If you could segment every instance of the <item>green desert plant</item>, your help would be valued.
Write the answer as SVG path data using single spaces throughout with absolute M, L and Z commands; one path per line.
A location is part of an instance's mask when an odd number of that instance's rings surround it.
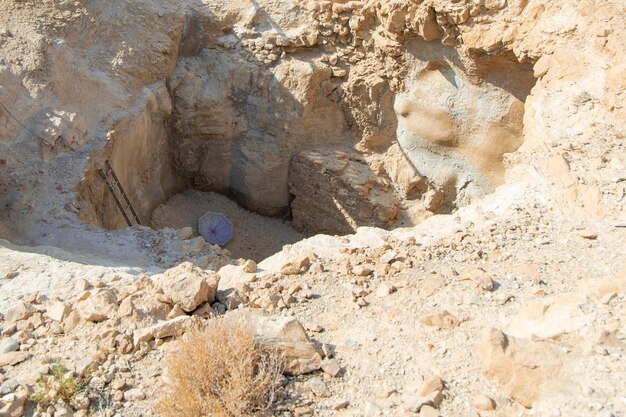
M 74 372 L 70 372 L 62 363 L 56 363 L 52 365 L 49 374 L 41 374 L 37 381 L 37 391 L 31 396 L 31 400 L 39 405 L 44 406 L 52 405 L 60 401 L 70 404 L 77 395 L 84 390 L 87 384 L 88 377 L 79 377 Z

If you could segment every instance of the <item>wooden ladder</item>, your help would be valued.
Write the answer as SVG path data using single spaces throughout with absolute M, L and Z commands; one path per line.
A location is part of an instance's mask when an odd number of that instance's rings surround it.
M 97 170 L 105 181 L 117 205 L 129 226 L 133 226 L 132 219 L 138 225 L 144 225 L 134 208 L 123 188 L 108 159 L 105 162 L 105 170 L 101 169 Z

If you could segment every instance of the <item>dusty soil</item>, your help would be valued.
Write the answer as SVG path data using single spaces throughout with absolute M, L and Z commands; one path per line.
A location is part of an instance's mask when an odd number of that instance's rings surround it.
M 193 228 L 195 236 L 198 236 L 198 219 L 208 211 L 224 213 L 232 221 L 234 228 L 233 239 L 222 248 L 229 250 L 234 258 L 252 259 L 258 262 L 281 250 L 284 245 L 291 244 L 303 239 L 304 237 L 292 228 L 290 222 L 263 216 L 246 210 L 230 199 L 217 193 L 194 190 L 189 190 L 173 196 L 154 211 L 151 220 L 151 226 L 156 229 L 171 228 L 178 229 L 189 226 Z

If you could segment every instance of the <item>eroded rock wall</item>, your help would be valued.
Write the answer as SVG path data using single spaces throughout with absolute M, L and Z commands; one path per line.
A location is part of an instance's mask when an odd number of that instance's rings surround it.
M 172 140 L 176 167 L 183 176 L 192 179 L 196 187 L 229 195 L 246 208 L 270 216 L 285 215 L 289 206 L 289 192 L 287 184 L 287 174 L 290 161 L 297 151 L 305 147 L 320 147 L 349 141 L 347 125 L 342 112 L 335 104 L 319 93 L 319 86 L 332 77 L 331 70 L 323 65 L 296 59 L 286 59 L 271 69 L 260 67 L 258 63 L 245 60 L 245 54 L 219 50 L 205 50 L 197 57 L 182 60 L 170 83 L 174 100 L 175 116 Z
M 355 149 L 364 156 L 370 170 L 377 171 L 380 165 L 390 168 L 384 175 L 395 179 L 394 166 L 411 163 L 414 178 L 404 179 L 402 183 L 391 182 L 398 211 L 411 183 L 421 185 L 413 188 L 411 200 L 422 200 L 422 211 L 448 212 L 494 190 L 504 179 L 503 154 L 514 151 L 521 145 L 524 101 L 535 81 L 529 64 L 521 64 L 512 52 L 462 48 L 456 26 L 469 22 L 469 4 L 438 8 L 433 4 L 362 2 L 310 2 L 303 5 L 282 5 L 284 13 L 299 13 L 297 21 L 275 14 L 276 5 L 262 1 L 255 5 L 210 6 L 199 11 L 194 24 L 183 41 L 193 45 L 180 61 L 169 83 L 173 98 L 174 124 L 172 142 L 177 170 L 199 188 L 227 194 L 247 208 L 268 215 L 282 215 L 289 211 L 289 184 L 297 184 L 298 178 L 288 178 L 289 163 L 301 150 L 331 150 L 338 145 Z M 477 8 L 474 15 L 493 13 L 490 8 Z M 362 218 L 357 225 L 376 224 Z M 421 216 L 408 216 L 415 224 Z M 386 152 L 399 146 L 402 152 Z
M 507 165 L 509 181 L 524 181 L 538 174 L 549 182 L 557 205 L 578 216 L 618 214 L 624 181 L 615 181 L 625 164 L 622 156 L 624 83 L 621 9 L 615 2 L 465 1 L 281 1 L 180 3 L 156 2 L 83 2 L 40 5 L 4 0 L 0 44 L 3 55 L 0 71 L 0 97 L 30 130 L 24 130 L 3 111 L 0 117 L 3 158 L 2 183 L 22 191 L 2 196 L 3 220 L 13 235 L 32 236 L 38 241 L 48 241 L 46 227 L 57 228 L 57 222 L 39 226 L 29 219 L 72 216 L 73 190 L 65 191 L 64 184 L 75 184 L 84 172 L 86 157 L 105 145 L 106 134 L 118 120 L 130 116 L 144 86 L 164 79 L 173 99 L 171 147 L 175 149 L 174 164 L 182 182 L 230 194 L 246 207 L 277 216 L 289 210 L 288 163 L 298 152 L 340 145 L 360 152 L 374 173 L 382 166 L 396 195 L 400 214 L 408 204 L 415 212 L 446 213 L 481 196 L 502 182 Z M 583 156 L 590 152 L 598 156 L 596 166 Z M 524 142 L 521 151 L 508 154 Z M 47 191 L 62 187 L 63 193 Z
M 293 158 L 289 173 L 289 188 L 294 199 L 291 205 L 294 229 L 310 235 L 319 233 L 332 234 L 352 234 L 360 225 L 370 225 L 383 228 L 392 226 L 398 211 L 398 199 L 395 195 L 388 179 L 380 171 L 374 172 L 361 155 L 355 152 L 336 149 L 320 151 L 303 151 Z
M 101 150 L 91 155 L 89 167 L 84 179 L 79 186 L 81 201 L 80 210 L 83 217 L 90 222 L 109 229 L 124 228 L 127 224 L 110 191 L 98 172 L 99 168 L 106 171 L 105 160 L 109 161 L 133 206 L 144 225 L 149 225 L 149 220 L 153 210 L 172 195 L 189 187 L 175 171 L 172 162 L 172 152 L 169 142 L 169 126 L 168 122 L 172 109 L 169 94 L 162 82 L 154 85 L 150 88 L 146 88 L 140 101 L 141 106 L 133 116 L 120 119 L 107 134 L 107 145 Z

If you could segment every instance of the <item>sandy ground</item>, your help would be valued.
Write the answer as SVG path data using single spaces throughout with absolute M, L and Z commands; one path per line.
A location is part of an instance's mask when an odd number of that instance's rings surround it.
M 179 228 L 190 226 L 194 229 L 194 233 L 198 235 L 198 219 L 208 211 L 222 212 L 234 223 L 234 237 L 224 248 L 228 249 L 234 257 L 238 257 L 260 261 L 281 250 L 284 245 L 293 243 L 303 239 L 305 237 L 295 231 L 288 222 L 262 216 L 244 209 L 228 198 L 217 193 L 188 190 L 172 197 L 154 211 L 151 220 L 151 226 L 156 229 L 161 229 L 166 227 Z

